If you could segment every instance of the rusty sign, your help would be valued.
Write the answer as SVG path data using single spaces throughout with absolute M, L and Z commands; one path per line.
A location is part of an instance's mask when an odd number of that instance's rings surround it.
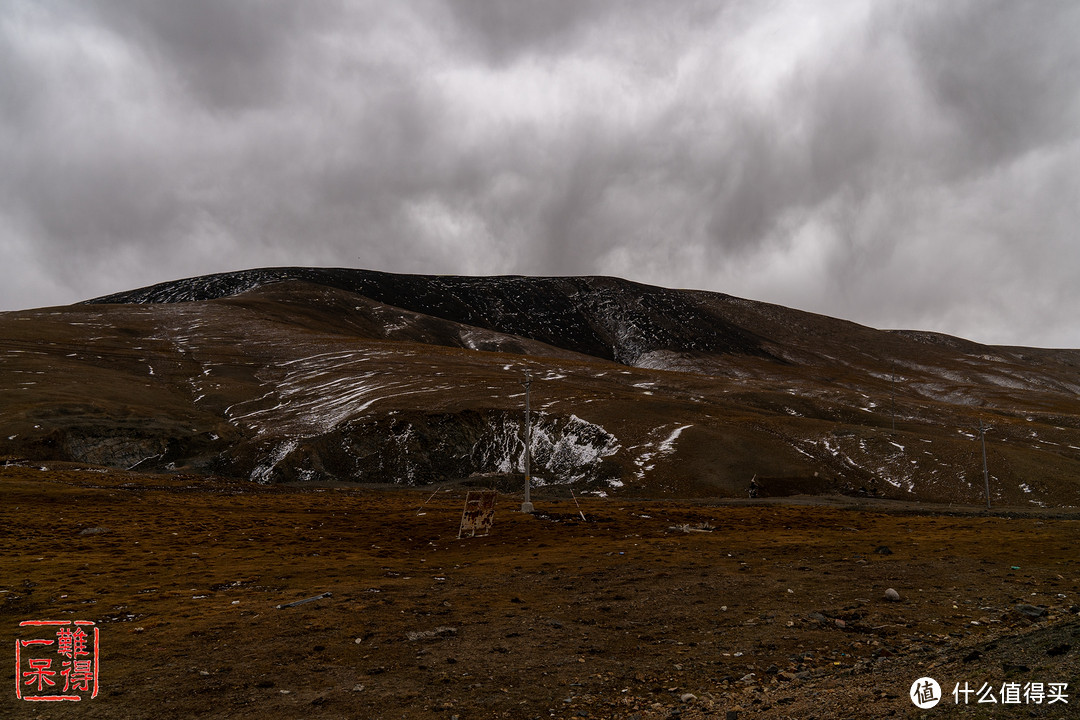
M 484 536 L 488 535 L 493 524 L 495 506 L 497 492 L 490 490 L 478 491 L 474 490 L 468 492 L 459 530 L 458 538 L 467 537 Z

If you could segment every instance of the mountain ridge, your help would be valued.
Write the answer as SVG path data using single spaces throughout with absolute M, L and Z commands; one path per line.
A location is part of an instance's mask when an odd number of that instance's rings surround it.
M 758 339 L 688 301 L 692 294 L 604 276 L 557 277 L 493 276 L 488 277 L 411 275 L 336 268 L 288 268 L 267 268 L 183 279 L 93 299 L 87 303 L 154 304 L 222 299 L 284 281 L 300 281 L 335 288 L 367 297 L 380 303 L 502 333 L 521 336 L 604 359 L 631 365 L 644 353 L 674 348 L 693 352 L 761 354 Z
M 116 467 L 213 472 L 263 482 L 333 480 L 419 485 L 479 474 L 515 475 L 523 469 L 522 379 L 533 375 L 533 468 L 541 483 L 571 485 L 581 492 L 659 497 L 743 496 L 754 476 L 763 492 L 852 494 L 977 504 L 983 491 L 977 428 L 990 425 L 988 451 L 994 502 L 1059 505 L 1080 503 L 1080 351 L 995 347 L 913 331 L 883 331 L 828 317 L 706 291 L 659 289 L 613 278 L 435 277 L 312 268 L 271 268 L 175 281 L 70 306 L 0 314 L 0 458 L 87 462 Z

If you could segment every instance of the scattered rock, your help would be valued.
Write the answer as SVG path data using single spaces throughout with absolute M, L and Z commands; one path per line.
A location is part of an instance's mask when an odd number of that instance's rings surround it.
M 680 701 L 684 703 L 688 703 L 698 700 L 695 694 L 689 693 L 685 693 L 680 696 Z
M 1070 652 L 1073 647 L 1069 644 L 1065 643 L 1050 648 L 1046 650 L 1046 654 L 1052 657 L 1066 654 Z
M 892 588 L 887 588 L 884 594 L 885 600 L 893 602 L 897 602 L 900 601 L 900 595 L 896 590 Z
M 332 597 L 332 592 L 327 591 L 315 596 L 310 597 L 284 604 L 275 605 L 275 608 L 280 610 L 295 607 L 323 599 Z
M 878 547 L 873 551 L 877 554 L 886 555 L 890 555 L 894 552 L 887 546 L 882 545 Z
M 777 677 L 785 681 L 805 680 L 810 678 L 810 673 L 807 671 L 791 672 L 793 671 L 784 671 L 779 673 Z
M 85 536 L 99 534 L 107 532 L 105 528 L 99 527 L 92 527 L 90 528 L 86 528 L 77 533 L 81 536 Z
M 1032 619 L 1036 619 L 1045 616 L 1048 611 L 1044 608 L 1027 604 L 1017 604 L 1014 609 L 1019 613 L 1024 616 Z
M 447 637 L 455 637 L 457 634 L 457 628 L 446 626 L 441 626 L 429 631 L 410 631 L 406 633 L 406 638 L 410 641 L 415 641 Z
M 809 619 L 815 622 L 822 623 L 822 624 L 827 622 L 827 618 L 822 613 L 818 612 L 813 612 L 808 615 Z

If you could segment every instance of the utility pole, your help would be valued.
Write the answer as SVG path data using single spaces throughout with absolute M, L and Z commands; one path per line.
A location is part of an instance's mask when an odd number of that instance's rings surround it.
M 535 510 L 530 499 L 530 466 L 531 444 L 531 422 L 530 399 L 531 377 L 530 371 L 526 370 L 526 379 L 522 384 L 525 389 L 525 412 L 526 416 L 525 429 L 525 437 L 524 441 L 525 447 L 524 461 L 525 473 L 525 479 L 524 498 L 521 509 L 522 513 L 531 513 Z
M 896 428 L 895 421 L 895 387 L 896 379 L 895 362 L 894 360 L 890 380 L 890 397 L 892 426 L 892 434 L 895 435 Z
M 991 510 L 991 503 L 986 451 L 985 436 L 985 428 L 980 417 L 980 423 L 979 427 L 982 450 L 982 454 L 984 474 L 984 480 L 986 496 L 986 506 L 987 510 Z

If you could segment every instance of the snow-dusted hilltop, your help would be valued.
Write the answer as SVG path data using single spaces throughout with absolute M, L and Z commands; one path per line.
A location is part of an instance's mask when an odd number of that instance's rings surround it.
M 727 321 L 713 306 L 727 297 L 716 294 L 670 290 L 607 277 L 574 277 L 534 278 L 517 276 L 479 277 L 402 275 L 361 270 L 310 268 L 268 268 L 185 279 L 95 299 L 91 303 L 171 303 L 210 300 L 234 296 L 270 284 L 293 281 L 342 290 L 397 308 L 505 334 L 528 338 L 583 354 L 633 365 L 646 356 L 662 352 L 732 353 L 765 356 L 760 339 Z

